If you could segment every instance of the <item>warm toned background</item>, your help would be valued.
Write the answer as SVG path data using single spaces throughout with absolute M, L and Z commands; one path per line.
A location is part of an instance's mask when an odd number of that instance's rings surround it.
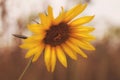
M 20 75 L 25 67 L 28 61 L 28 59 L 24 59 L 24 55 L 26 52 L 25 50 L 21 50 L 18 46 L 21 44 L 21 40 L 12 36 L 12 34 L 17 33 L 15 34 L 31 35 L 29 34 L 31 33 L 26 30 L 26 25 L 31 22 L 32 19 L 36 19 L 38 13 L 47 11 L 46 10 L 48 5 L 52 5 L 56 17 L 59 13 L 61 6 L 65 7 L 66 10 L 70 8 L 80 2 L 87 3 L 88 3 L 88 7 L 87 8 L 82 15 L 94 15 L 95 13 L 95 19 L 88 25 L 93 25 L 96 29 L 93 33 L 97 38 L 96 40 L 91 43 L 96 47 L 96 51 L 91 52 L 85 51 L 89 55 L 88 59 L 84 59 L 80 56 L 77 56 L 80 58 L 76 61 L 74 61 L 69 58 L 68 59 L 68 68 L 66 69 L 58 62 L 54 73 L 49 73 L 46 69 L 43 59 L 43 54 L 37 62 L 32 64 L 28 71 L 25 74 L 22 80 L 120 80 L 120 28 L 120 4 L 119 6 L 120 2 L 119 0 L 70 0 L 0 0 L 0 80 L 17 80 Z

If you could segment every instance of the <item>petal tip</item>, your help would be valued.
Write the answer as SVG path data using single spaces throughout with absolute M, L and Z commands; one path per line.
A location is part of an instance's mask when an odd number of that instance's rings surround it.
M 84 57 L 86 59 L 89 57 L 87 55 L 82 57 Z
M 29 58 L 28 54 L 26 54 L 25 57 L 26 59 Z
M 24 46 L 22 45 L 18 46 L 21 48 L 24 48 Z
M 32 61 L 32 62 L 36 62 L 38 60 L 33 58 Z

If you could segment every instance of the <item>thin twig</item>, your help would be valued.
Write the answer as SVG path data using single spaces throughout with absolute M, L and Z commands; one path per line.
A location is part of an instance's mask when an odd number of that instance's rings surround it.
M 38 24 L 40 24 L 40 23 L 33 19 L 31 20 Z
M 24 70 L 18 79 L 18 80 L 22 80 L 23 77 L 25 73 L 28 69 L 30 66 L 32 62 L 32 60 L 34 56 L 32 57 L 31 58 L 26 66 Z
M 12 35 L 18 38 L 25 39 L 27 39 L 27 37 L 23 35 L 14 34 Z
M 25 68 L 24 71 L 23 71 L 18 79 L 18 80 L 22 80 L 23 77 L 25 73 L 28 69 L 30 66 L 32 62 L 32 60 L 34 56 L 32 57 L 31 58 Z M 25 39 L 27 39 L 27 37 L 23 35 L 14 34 L 12 35 L 18 38 Z

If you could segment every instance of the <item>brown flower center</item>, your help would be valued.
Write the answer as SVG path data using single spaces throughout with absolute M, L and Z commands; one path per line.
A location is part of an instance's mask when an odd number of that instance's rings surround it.
M 62 43 L 63 43 L 68 39 L 69 35 L 69 26 L 65 23 L 61 23 L 57 25 L 52 25 L 49 30 L 46 31 L 47 33 L 44 39 L 45 44 L 48 44 L 52 46 L 56 46 L 61 44 Z

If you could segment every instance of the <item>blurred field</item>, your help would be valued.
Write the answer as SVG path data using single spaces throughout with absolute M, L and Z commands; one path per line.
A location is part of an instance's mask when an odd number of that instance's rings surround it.
M 106 39 L 106 37 L 103 39 L 94 43 L 95 47 L 96 47 L 96 51 L 89 53 L 90 52 L 85 52 L 87 53 L 89 57 L 88 59 L 84 59 L 80 56 L 77 56 L 80 58 L 76 61 L 74 61 L 68 58 L 68 68 L 66 69 L 57 62 L 57 66 L 54 73 L 51 73 L 47 72 L 46 68 L 44 64 L 43 58 L 43 54 L 40 58 L 35 64 L 34 62 L 24 76 L 23 80 L 120 80 L 120 52 L 120 43 L 119 43 L 115 45 L 111 45 L 111 43 L 115 43 L 110 40 L 114 38 L 112 37 L 108 37 L 108 35 Z M 12 50 L 8 48 L 3 48 L 5 49 L 0 50 L 0 53 L 4 53 L 4 54 L 0 56 L 0 80 L 17 80 L 19 76 L 23 70 L 26 65 L 28 61 L 23 58 L 24 57 L 24 53 L 21 49 L 17 47 Z M 6 53 L 10 53 L 10 55 L 5 55 Z
M 99 26 L 102 26 L 102 25 L 97 24 L 101 21 L 105 19 L 102 16 L 102 20 L 98 20 L 100 18 L 96 17 L 98 18 L 93 21 L 92 25 L 96 27 L 97 30 L 93 33 L 97 38 L 94 42 L 93 40 L 93 44 L 96 48 L 96 51 L 85 51 L 88 56 L 88 59 L 85 59 L 80 56 L 77 57 L 79 57 L 77 61 L 75 61 L 71 60 L 68 56 L 68 67 L 67 69 L 62 66 L 58 61 L 56 67 L 56 68 L 54 73 L 49 73 L 46 69 L 43 59 L 43 55 L 41 56 L 37 62 L 33 63 L 25 74 L 22 80 L 120 80 L 120 31 L 120 25 L 116 24 L 112 24 L 112 17 L 109 21 L 109 18 L 107 19 L 106 24 L 108 28 L 104 29 L 104 28 L 101 27 L 101 30 L 103 29 L 104 31 L 98 31 L 100 30 Z M 25 56 L 26 51 L 19 48 L 20 43 L 21 45 L 21 40 L 12 36 L 12 33 L 29 35 L 29 33 L 26 29 L 26 25 L 31 21 L 31 17 L 36 18 L 35 14 L 36 15 L 40 12 L 44 12 L 46 7 L 49 2 L 56 5 L 57 3 L 52 2 L 45 0 L 46 1 L 43 0 L 37 8 L 33 6 L 35 6 L 35 3 L 37 7 L 39 1 L 32 2 L 34 1 L 30 0 L 31 3 L 25 5 L 21 8 L 22 3 L 18 4 L 20 2 L 19 0 L 14 1 L 10 0 L 1 0 L 0 3 L 0 80 L 17 80 L 27 64 L 27 63 L 29 59 L 24 59 L 24 54 Z M 67 4 L 62 6 L 67 6 L 68 4 L 72 5 L 77 3 L 81 1 L 78 0 L 69 2 L 68 0 L 65 0 L 66 3 L 61 3 L 57 5 L 59 6 L 62 4 Z M 93 5 L 94 1 L 87 0 L 82 2 L 89 2 L 90 5 Z M 103 34 L 102 37 L 95 34 Z M 24 13 L 25 10 L 29 10 L 25 12 Z M 22 12 L 23 13 L 25 14 L 23 16 Z M 57 0 L 53 0 L 55 1 L 57 2 Z M 23 9 L 24 7 L 27 9 Z M 25 7 L 26 5 L 28 8 Z M 25 2 L 23 1 L 21 1 L 21 2 Z M 64 2 L 63 0 L 61 1 Z M 30 6 L 30 11 L 29 9 Z M 14 13 L 16 14 L 11 14 Z

